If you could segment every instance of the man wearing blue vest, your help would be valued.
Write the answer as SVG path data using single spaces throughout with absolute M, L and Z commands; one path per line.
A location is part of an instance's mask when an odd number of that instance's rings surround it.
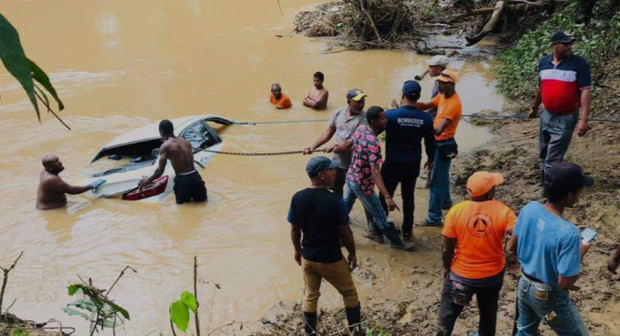
M 417 81 L 408 80 L 404 82 L 402 90 L 401 104 L 399 108 L 386 111 L 387 124 L 386 135 L 386 159 L 381 169 L 381 174 L 389 194 L 393 196 L 396 186 L 400 183 L 403 206 L 403 217 L 402 230 L 403 240 L 408 242 L 412 241 L 412 233 L 414 206 L 414 195 L 415 183 L 419 173 L 422 153 L 421 146 L 422 139 L 424 139 L 427 158 L 425 166 L 430 169 L 435 153 L 435 144 L 433 128 L 433 121 L 430 115 L 417 109 L 416 105 L 421 93 L 421 87 Z M 385 213 L 388 213 L 386 203 L 382 196 L 381 200 Z

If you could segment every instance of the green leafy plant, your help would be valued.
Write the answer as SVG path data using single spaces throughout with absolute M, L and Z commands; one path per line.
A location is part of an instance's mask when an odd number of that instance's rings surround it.
M 181 293 L 180 299 L 172 303 L 169 310 L 171 320 L 178 329 L 184 332 L 188 329 L 190 315 L 189 313 L 190 311 L 195 314 L 197 313 L 197 303 L 196 299 L 194 295 L 186 291 Z
M 57 102 L 59 110 L 63 110 L 64 106 L 55 89 L 51 83 L 47 74 L 35 63 L 26 56 L 20 41 L 18 32 L 4 16 L 0 13 L 0 58 L 8 72 L 19 81 L 25 91 L 35 110 L 38 120 L 41 121 L 37 98 L 46 105 L 48 111 L 52 112 L 49 104 L 49 100 L 43 90 L 35 82 L 39 83 Z
M 388 332 L 384 331 L 380 329 L 372 328 L 367 328 L 365 332 L 365 335 L 368 336 L 392 336 L 392 334 Z
M 126 266 L 121 272 L 115 281 L 107 291 L 94 287 L 90 278 L 87 284 L 85 281 L 67 286 L 69 296 L 80 295 L 83 297 L 69 304 L 62 310 L 67 314 L 71 316 L 80 316 L 90 322 L 90 335 L 94 335 L 98 328 L 102 330 L 106 328 L 110 328 L 114 330 L 118 324 L 124 323 L 124 319 L 130 320 L 130 316 L 128 311 L 108 298 L 111 291 L 125 273 L 125 271 L 129 269 L 137 273 L 137 271 L 130 266 Z
M 187 330 L 189 323 L 190 311 L 194 314 L 195 326 L 197 336 L 201 336 L 200 329 L 200 324 L 197 311 L 198 311 L 199 304 L 197 300 L 197 281 L 198 283 L 197 273 L 198 265 L 196 256 L 194 256 L 193 273 L 193 285 L 194 293 L 192 293 L 185 291 L 180 294 L 180 299 L 172 303 L 169 308 L 170 324 L 173 335 L 176 335 L 174 327 L 175 325 L 180 330 L 184 332 Z
M 29 334 L 27 330 L 23 328 L 19 327 L 21 328 L 18 328 L 14 329 L 12 335 L 15 336 L 29 336 Z
M 598 6 L 596 19 L 593 19 L 589 25 L 579 24 L 575 21 L 581 16 L 577 5 L 573 2 L 563 10 L 556 13 L 548 20 L 540 25 L 534 30 L 523 35 L 513 46 L 502 52 L 499 59 L 500 63 L 496 69 L 498 76 L 498 90 L 512 99 L 518 99 L 527 98 L 533 96 L 535 86 L 537 82 L 537 68 L 538 62 L 542 56 L 551 52 L 550 37 L 556 30 L 563 30 L 572 33 L 577 39 L 574 49 L 575 53 L 585 58 L 590 64 L 593 69 L 604 66 L 605 62 L 611 58 L 617 57 L 620 50 L 620 41 L 617 37 L 620 32 L 620 12 L 616 12 L 611 18 L 606 18 L 601 14 L 609 11 L 609 1 L 601 1 Z

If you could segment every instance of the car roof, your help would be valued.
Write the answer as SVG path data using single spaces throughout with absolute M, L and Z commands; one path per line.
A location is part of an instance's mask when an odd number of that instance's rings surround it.
M 132 143 L 134 143 L 151 140 L 160 138 L 159 129 L 159 122 L 156 122 L 123 134 L 115 138 L 101 149 L 104 149 Z M 170 119 L 173 124 L 175 134 L 177 134 L 190 124 L 198 120 L 207 118 L 214 115 L 209 114 L 207 115 L 196 115 L 178 118 Z

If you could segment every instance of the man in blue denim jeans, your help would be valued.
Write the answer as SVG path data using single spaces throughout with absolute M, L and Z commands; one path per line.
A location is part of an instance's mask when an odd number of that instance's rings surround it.
M 462 107 L 460 99 L 455 90 L 455 86 L 458 81 L 458 76 L 454 71 L 446 70 L 440 73 L 437 80 L 440 93 L 429 103 L 416 102 L 417 109 L 424 110 L 434 107 L 437 107 L 437 115 L 434 120 L 433 126 L 434 130 L 436 148 L 434 161 L 432 167 L 430 186 L 430 193 L 428 217 L 421 225 L 426 226 L 441 226 L 442 216 L 442 210 L 448 210 L 452 205 L 452 201 L 450 195 L 450 186 L 449 172 L 451 161 L 457 154 L 457 145 L 454 138 L 462 112 Z
M 386 214 L 377 195 L 374 190 L 375 183 L 385 200 L 388 210 L 392 211 L 398 208 L 384 184 L 380 171 L 382 160 L 380 144 L 377 136 L 387 128 L 387 120 L 383 108 L 374 105 L 366 111 L 368 125 L 359 125 L 352 136 L 352 159 L 346 177 L 346 183 L 348 187 L 345 192 L 344 200 L 348 214 L 351 209 L 355 200 L 359 198 L 365 210 L 372 218 L 373 232 L 379 236 L 385 235 L 390 241 L 392 247 L 407 250 L 411 250 L 413 246 L 411 243 L 404 243 L 401 238 L 393 223 L 388 223 Z
M 515 229 L 508 246 L 509 251 L 515 253 L 522 267 L 522 273 L 518 287 L 517 336 L 538 336 L 538 328 L 541 321 L 547 324 L 559 335 L 585 336 L 589 335 L 578 311 L 569 298 L 568 290 L 573 289 L 581 270 L 581 260 L 590 247 L 581 243 L 579 228 L 563 217 L 564 209 L 574 207 L 583 188 L 594 185 L 592 178 L 584 174 L 578 165 L 567 162 L 557 162 L 550 167 L 545 177 L 544 193 L 547 199 L 545 205 L 533 200 L 520 211 Z

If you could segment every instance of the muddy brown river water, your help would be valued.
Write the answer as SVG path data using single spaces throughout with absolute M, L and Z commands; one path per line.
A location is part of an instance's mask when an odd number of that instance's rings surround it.
M 115 136 L 160 119 L 212 112 L 235 120 L 281 120 L 326 118 L 344 103 L 347 89 L 358 86 L 368 93 L 367 105 L 385 105 L 398 96 L 401 83 L 424 70 L 426 58 L 409 52 L 379 51 L 324 53 L 325 43 L 291 34 L 293 14 L 317 2 L 313 0 L 282 1 L 283 16 L 275 0 L 79 1 L 14 0 L 0 2 L 0 10 L 17 28 L 28 56 L 45 68 L 68 108 L 60 114 L 74 129 L 68 132 L 47 113 L 42 113 L 43 123 L 39 124 L 23 92 L 2 67 L 0 74 L 0 140 L 3 150 L 0 172 L 0 261 L 4 266 L 23 249 L 25 255 L 11 275 L 5 302 L 18 298 L 12 312 L 27 319 L 42 320 L 57 318 L 84 331 L 85 322 L 65 316 L 61 308 L 72 300 L 65 287 L 83 277 L 92 277 L 96 285 L 107 287 L 125 265 L 132 265 L 140 273 L 126 275 L 110 295 L 131 312 L 132 319 L 124 325 L 125 335 L 168 334 L 167 307 L 182 291 L 191 289 L 192 256 L 198 255 L 203 324 L 212 328 L 232 320 L 250 321 L 259 319 L 270 305 L 281 300 L 300 300 L 303 286 L 300 273 L 292 257 L 286 213 L 291 195 L 308 184 L 303 168 L 308 157 L 296 156 L 255 158 L 217 156 L 201 175 L 206 179 L 210 198 L 207 205 L 175 206 L 173 195 L 160 204 L 131 203 L 114 199 L 92 199 L 85 196 L 70 196 L 67 209 L 41 212 L 33 208 L 42 154 L 57 153 L 67 169 L 61 175 L 72 184 L 82 181 L 90 158 Z M 310 144 L 325 127 L 324 123 L 229 127 L 222 135 L 227 151 L 279 151 L 300 149 Z M 457 87 L 466 113 L 503 106 L 501 97 L 495 93 L 491 64 L 455 61 L 452 65 L 462 77 Z M 424 262 L 425 254 L 403 253 L 362 240 L 358 241 L 360 260 L 369 255 L 385 265 L 387 277 L 383 291 L 360 288 L 361 296 L 395 297 L 410 273 L 407 265 Z M 315 112 L 300 106 L 303 97 L 312 84 L 312 72 L 324 71 L 330 99 L 327 112 Z M 486 142 L 489 132 L 462 122 L 457 137 L 463 151 Z M 268 103 L 270 83 L 279 82 L 295 104 L 291 110 L 275 111 Z M 426 214 L 427 192 L 416 190 L 416 221 Z M 337 307 L 341 300 L 328 288 L 320 303 L 325 307 Z M 358 237 L 363 226 L 361 209 L 356 205 L 353 224 Z M 432 81 L 423 79 L 423 99 L 429 97 Z M 391 215 L 400 223 L 399 214 Z

